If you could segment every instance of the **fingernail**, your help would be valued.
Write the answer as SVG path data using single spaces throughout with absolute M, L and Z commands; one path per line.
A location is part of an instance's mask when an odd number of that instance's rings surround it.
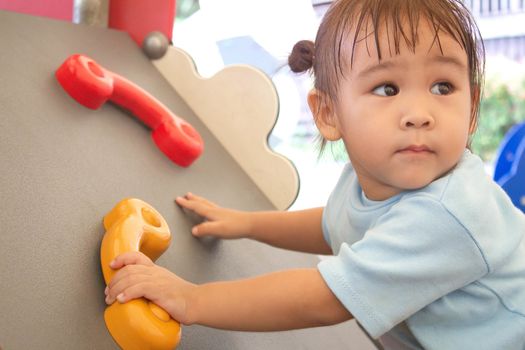
M 197 227 L 193 227 L 191 231 L 192 233 L 193 234 L 195 235 L 199 232 L 198 231 Z
M 109 267 L 113 267 L 115 263 L 115 260 L 112 260 L 109 265 L 111 266 Z
M 106 287 L 104 292 L 106 296 L 108 295 L 108 291 L 109 291 L 108 287 Z
M 124 301 L 124 295 L 125 294 L 121 293 L 117 296 L 117 300 L 121 303 L 125 302 Z
M 110 305 L 111 303 L 110 297 L 108 295 L 105 299 L 106 304 Z

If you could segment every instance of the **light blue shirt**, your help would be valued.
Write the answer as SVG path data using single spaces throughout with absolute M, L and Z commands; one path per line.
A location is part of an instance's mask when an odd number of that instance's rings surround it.
M 373 201 L 365 198 L 351 164 L 346 166 L 323 212 L 323 232 L 335 255 L 321 261 L 318 268 L 331 290 L 371 336 L 379 339 L 386 349 L 456 349 L 525 350 L 525 215 L 514 206 L 504 191 L 487 176 L 479 158 L 466 150 L 458 165 L 449 174 L 418 190 L 404 192 L 384 201 Z

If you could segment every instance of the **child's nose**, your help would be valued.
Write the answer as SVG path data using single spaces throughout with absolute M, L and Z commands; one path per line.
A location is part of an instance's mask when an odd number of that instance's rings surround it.
M 418 112 L 420 113 L 407 115 L 401 118 L 400 125 L 401 129 L 421 129 L 419 128 L 429 129 L 433 128 L 435 122 L 433 117 L 429 114 L 422 112 Z

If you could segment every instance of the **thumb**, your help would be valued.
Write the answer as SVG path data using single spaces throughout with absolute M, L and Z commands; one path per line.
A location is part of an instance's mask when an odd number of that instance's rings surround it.
M 200 224 L 194 226 L 191 231 L 192 235 L 197 236 L 195 237 L 209 236 L 213 236 L 218 235 L 218 232 L 220 232 L 220 223 L 211 221 L 207 221 Z

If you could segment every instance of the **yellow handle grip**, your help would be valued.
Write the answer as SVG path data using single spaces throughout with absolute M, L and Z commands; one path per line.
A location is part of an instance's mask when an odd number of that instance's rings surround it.
M 101 244 L 101 264 L 106 286 L 117 271 L 110 269 L 109 264 L 114 258 L 123 253 L 133 251 L 140 251 L 154 261 L 169 247 L 171 236 L 168 225 L 162 216 L 150 205 L 139 199 L 130 198 L 120 201 L 104 218 L 104 227 L 106 231 Z M 116 302 L 105 309 L 104 316 L 106 325 L 113 338 L 122 349 L 127 350 L 142 349 L 161 350 L 173 349 L 179 344 L 181 333 L 180 324 L 171 318 L 167 312 L 155 304 L 144 298 L 133 300 L 123 304 Z

